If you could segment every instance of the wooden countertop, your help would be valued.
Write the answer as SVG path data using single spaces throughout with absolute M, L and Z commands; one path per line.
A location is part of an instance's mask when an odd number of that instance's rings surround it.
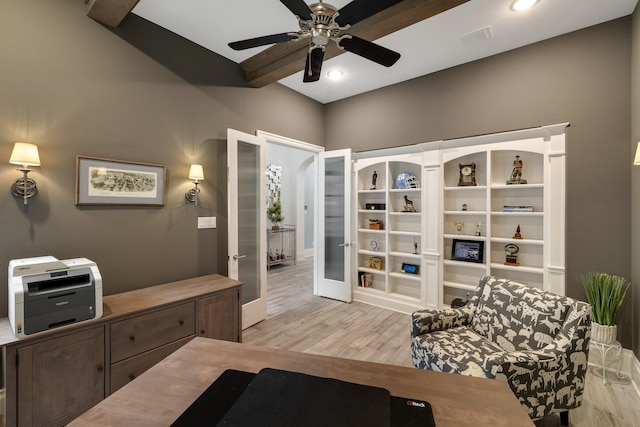
M 223 371 L 230 368 L 257 373 L 261 369 L 265 367 L 288 370 L 386 388 L 392 395 L 428 401 L 432 406 L 436 427 L 490 426 L 495 427 L 534 426 L 524 409 L 514 396 L 506 383 L 500 381 L 417 369 L 310 354 L 201 338 L 196 338 L 68 425 L 78 427 L 110 426 L 115 427 L 170 425 Z
M 217 274 L 207 275 L 139 289 L 103 297 L 103 314 L 101 318 L 95 319 L 58 328 L 21 339 L 16 338 L 12 331 L 9 319 L 5 318 L 0 319 L 0 347 L 18 342 L 22 343 L 29 340 L 44 337 L 52 333 L 58 333 L 68 328 L 77 328 L 81 326 L 88 326 L 102 322 L 109 321 L 135 313 L 151 307 L 158 308 L 207 293 L 211 293 L 240 286 L 242 282 Z

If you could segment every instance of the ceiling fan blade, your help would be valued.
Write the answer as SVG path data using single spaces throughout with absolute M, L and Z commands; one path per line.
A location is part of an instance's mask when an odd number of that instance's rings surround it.
M 235 50 L 242 50 L 250 48 L 288 41 L 297 39 L 300 37 L 295 33 L 279 33 L 281 34 L 276 34 L 248 39 L 229 43 L 228 46 Z
M 387 67 L 391 66 L 397 62 L 401 55 L 396 52 L 366 40 L 352 35 L 349 35 L 339 40 L 339 45 L 348 51 Z
M 304 20 L 310 20 L 313 13 L 307 4 L 302 0 L 280 0 L 282 4 L 283 4 L 295 15 Z
M 324 54 L 324 49 L 320 48 L 315 48 L 310 50 L 307 57 L 304 73 L 303 82 L 313 82 L 318 81 L 320 77 Z
M 352 25 L 378 13 L 402 1 L 403 0 L 354 0 L 339 10 L 339 15 L 336 19 L 336 21 L 340 26 L 344 26 L 348 24 Z

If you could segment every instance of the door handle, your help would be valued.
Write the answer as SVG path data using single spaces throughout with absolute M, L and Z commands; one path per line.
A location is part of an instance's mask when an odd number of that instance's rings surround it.
M 349 247 L 350 245 L 347 241 L 346 243 L 340 244 L 337 246 L 342 247 Z
M 237 255 L 237 254 L 233 256 L 233 259 L 236 260 L 241 259 L 246 257 L 246 255 Z

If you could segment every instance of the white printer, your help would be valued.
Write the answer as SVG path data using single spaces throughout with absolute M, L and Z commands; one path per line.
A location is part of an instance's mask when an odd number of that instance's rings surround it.
M 16 337 L 21 338 L 58 327 L 101 317 L 103 308 L 102 299 L 102 278 L 95 262 L 85 258 L 59 260 L 52 256 L 44 256 L 11 260 L 8 269 L 8 309 L 11 326 Z

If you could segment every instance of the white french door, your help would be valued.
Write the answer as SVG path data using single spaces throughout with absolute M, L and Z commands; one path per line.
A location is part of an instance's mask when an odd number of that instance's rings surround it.
M 347 302 L 351 302 L 352 297 L 351 284 L 352 251 L 354 247 L 351 242 L 351 149 L 324 152 L 319 154 L 318 205 L 318 221 L 316 221 L 317 233 L 316 294 L 322 296 Z
M 244 282 L 242 289 L 242 328 L 244 329 L 266 318 L 267 297 L 266 288 L 267 281 L 266 272 L 266 183 L 264 166 L 266 149 L 266 142 L 265 138 L 229 129 L 227 133 L 228 199 L 228 277 Z

